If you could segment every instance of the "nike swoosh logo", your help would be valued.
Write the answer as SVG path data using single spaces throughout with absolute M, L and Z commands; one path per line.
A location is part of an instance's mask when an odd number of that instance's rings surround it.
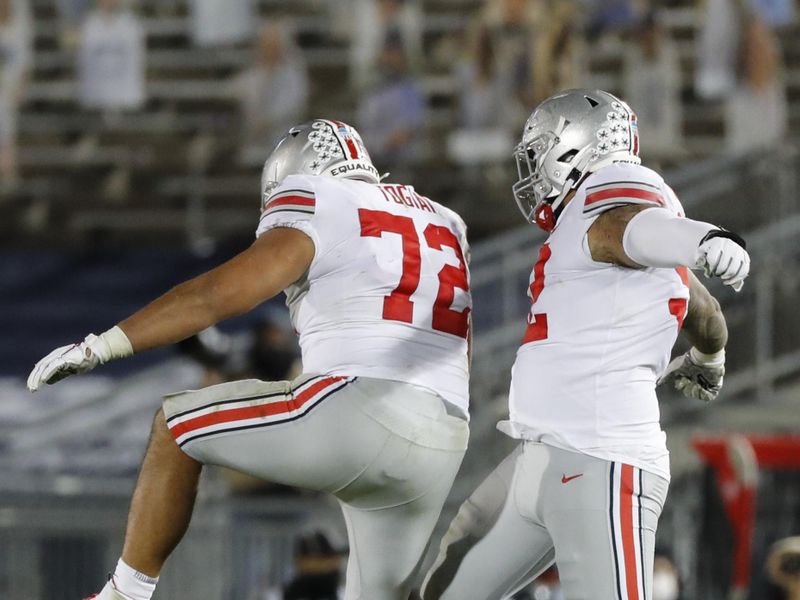
M 562 476 L 561 480 L 562 484 L 565 484 L 573 480 L 582 476 L 583 476 L 583 472 L 579 474 L 567 477 L 564 473 Z

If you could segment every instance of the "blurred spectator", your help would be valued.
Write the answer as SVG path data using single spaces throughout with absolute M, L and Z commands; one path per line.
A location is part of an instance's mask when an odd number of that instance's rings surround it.
M 766 569 L 769 579 L 784 591 L 786 600 L 800 600 L 800 537 L 789 537 L 775 543 L 771 548 L 766 564 Z
M 733 0 L 706 0 L 698 19 L 702 26 L 698 41 L 697 52 L 697 67 L 695 85 L 697 95 L 708 100 L 721 99 L 733 91 L 736 85 L 737 55 L 739 22 Z
M 284 600 L 281 588 L 273 585 L 264 584 L 259 590 L 253 600 Z
M 699 49 L 698 68 L 696 83 L 697 92 L 702 98 L 725 100 L 726 150 L 737 153 L 780 143 L 786 135 L 787 119 L 786 94 L 775 35 L 745 0 L 708 0 Z M 752 115 L 759 115 L 759 119 L 753 119 Z
M 85 19 L 91 4 L 91 0 L 56 0 L 56 5 L 58 12 L 60 21 L 61 35 L 60 43 L 65 47 L 70 49 L 74 47 L 79 43 L 81 26 Z
M 471 167 L 478 163 L 491 163 L 507 157 L 521 127 L 536 104 L 559 90 L 578 86 L 581 80 L 579 36 L 574 35 L 574 28 L 577 21 L 576 6 L 572 0 L 553 1 L 545 0 L 488 0 L 474 33 L 468 58 L 456 68 L 460 103 L 459 128 L 450 135 L 448 145 L 449 157 L 462 166 Z M 468 170 L 466 176 L 475 176 Z
M 201 46 L 210 46 L 240 43 L 251 38 L 255 31 L 256 15 L 256 9 L 254 0 L 190 0 L 191 31 L 194 43 Z
M 774 146 L 781 143 L 786 136 L 788 116 L 786 93 L 781 70 L 780 55 L 775 35 L 760 18 L 752 14 L 744 16 L 740 36 L 739 55 L 740 59 L 738 84 L 726 105 L 726 127 L 727 151 L 736 153 Z M 758 115 L 757 120 L 752 117 Z
M 591 39 L 607 32 L 623 30 L 635 24 L 640 18 L 640 9 L 643 2 L 632 0 L 582 0 L 583 7 L 587 14 L 587 33 Z
M 224 334 L 216 327 L 212 326 L 196 335 L 181 341 L 176 346 L 178 352 L 194 360 L 203 368 L 203 376 L 199 387 L 206 387 L 229 381 L 230 364 L 232 360 L 233 343 L 230 337 Z
M 546 0 L 488 0 L 484 11 L 481 16 L 481 28 L 485 28 L 490 37 L 498 79 L 502 87 L 507 104 L 509 122 L 512 129 L 516 131 L 525 120 L 535 104 L 531 95 L 536 44 L 544 29 L 546 7 Z
M 382 79 L 374 88 L 363 97 L 358 108 L 358 127 L 376 164 L 396 168 L 412 163 L 418 159 L 421 151 L 420 142 L 422 136 L 421 131 L 425 124 L 425 100 L 415 80 L 410 76 L 402 41 L 396 33 L 390 33 L 380 57 L 379 65 Z
M 275 381 L 291 379 L 299 375 L 301 371 L 297 350 L 297 341 L 282 327 L 274 321 L 266 318 L 256 324 L 252 329 L 253 339 L 248 358 L 249 370 L 252 376 L 265 381 Z
M 293 579 L 284 590 L 284 600 L 339 600 L 341 577 L 340 573 L 342 562 L 341 554 L 335 550 L 325 535 L 319 531 L 302 536 L 297 542 L 295 553 L 295 563 L 296 573 Z
M 467 129 L 510 128 L 514 124 L 506 122 L 508 113 L 502 109 L 506 98 L 504 85 L 497 62 L 493 38 L 487 27 L 481 26 L 474 40 L 469 57 L 457 69 L 457 78 L 459 85 L 459 125 Z
M 0 0 L 0 188 L 7 189 L 16 185 L 17 175 L 16 146 L 18 109 L 22 99 L 27 81 L 31 62 L 31 26 L 30 7 L 27 0 Z
M 201 365 L 204 369 L 203 387 L 234 379 L 257 378 L 266 381 L 279 381 L 292 379 L 300 374 L 301 370 L 297 341 L 278 321 L 268 316 L 265 316 L 253 325 L 248 336 L 231 336 L 213 326 L 181 342 L 177 346 L 179 352 Z
M 751 0 L 754 9 L 760 16 L 763 21 L 770 27 L 780 27 L 790 25 L 794 22 L 796 10 L 794 0 Z
M 520 127 L 536 104 L 559 90 L 578 86 L 582 79 L 580 59 L 582 52 L 579 36 L 574 33 L 578 22 L 576 5 L 573 0 L 489 0 L 481 19 L 481 25 L 487 29 L 491 37 L 499 76 L 505 89 L 504 94 L 511 103 L 507 108 L 514 131 Z
M 673 155 L 680 149 L 682 137 L 681 72 L 677 50 L 669 34 L 658 22 L 654 14 L 650 14 L 634 32 L 633 39 L 624 52 L 624 97 L 637 114 L 642 143 L 642 153 L 650 159 Z
M 448 140 L 448 149 L 451 160 L 463 166 L 472 167 L 476 164 L 505 162 L 511 151 L 516 135 L 513 102 L 507 95 L 507 83 L 501 75 L 501 70 L 496 61 L 494 39 L 486 26 L 480 26 L 473 39 L 468 56 L 456 69 L 459 103 L 458 128 L 451 133 Z M 469 167 L 464 175 L 477 180 L 479 172 Z
M 379 63 L 385 41 L 389 35 L 396 35 L 407 64 L 414 69 L 418 66 L 422 57 L 422 13 L 418 0 L 352 0 L 348 2 L 337 2 L 341 5 L 349 5 L 347 25 L 351 35 L 351 78 L 356 87 L 362 89 L 372 84 L 379 75 Z
M 145 36 L 139 20 L 122 0 L 97 0 L 95 9 L 90 13 L 82 29 L 78 62 L 79 94 L 81 104 L 87 108 L 97 108 L 110 110 L 139 108 L 145 100 Z
M 294 41 L 292 33 L 285 23 L 272 23 L 263 27 L 257 40 L 255 64 L 237 76 L 233 83 L 234 93 L 239 101 L 243 119 L 243 133 L 244 147 L 242 153 L 243 162 L 262 163 L 276 142 L 290 126 L 303 119 L 307 110 L 308 96 L 308 75 L 302 56 Z
M 584 79 L 583 66 L 583 53 L 582 36 L 578 34 L 578 5 L 572 0 L 553 0 L 547 4 L 547 18 L 537 37 L 533 57 L 533 71 L 528 101 L 533 106 L 561 90 L 580 87 Z
M 677 570 L 671 559 L 666 554 L 656 554 L 653 567 L 654 569 L 653 579 L 652 600 L 679 600 L 681 588 L 679 575 Z

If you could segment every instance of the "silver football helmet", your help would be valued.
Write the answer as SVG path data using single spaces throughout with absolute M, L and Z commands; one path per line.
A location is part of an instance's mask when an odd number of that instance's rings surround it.
M 359 133 L 352 127 L 339 121 L 320 119 L 316 119 L 291 128 L 286 136 L 282 138 L 264 164 L 261 182 L 262 206 L 273 190 L 288 176 L 294 174 L 324 175 L 357 179 L 371 183 L 380 183 L 380 176 L 373 164 Z
M 548 232 L 553 230 L 561 211 L 563 202 L 568 193 L 580 185 L 587 175 L 614 162 L 628 162 L 640 165 L 637 117 L 627 104 L 610 93 L 600 90 L 574 89 L 559 93 L 543 101 L 534 111 L 525 124 L 521 142 L 514 151 L 519 177 L 512 189 L 519 208 L 529 222 L 535 223 Z

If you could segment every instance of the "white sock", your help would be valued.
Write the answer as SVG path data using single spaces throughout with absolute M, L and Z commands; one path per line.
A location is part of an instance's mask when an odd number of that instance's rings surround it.
M 118 562 L 112 578 L 113 584 L 116 589 L 127 598 L 131 600 L 151 600 L 158 581 L 158 577 L 154 578 L 137 571 L 128 565 L 120 558 Z

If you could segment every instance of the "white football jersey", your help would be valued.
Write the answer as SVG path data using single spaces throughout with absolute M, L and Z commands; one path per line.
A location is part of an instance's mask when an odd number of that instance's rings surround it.
M 292 227 L 304 232 L 315 242 L 315 255 L 305 279 L 285 289 L 292 322 L 299 335 L 304 372 L 367 377 L 407 382 L 431 389 L 467 415 L 468 405 L 468 375 L 467 342 L 471 308 L 465 223 L 456 213 L 418 194 L 410 185 L 376 184 L 324 176 L 295 175 L 287 177 L 265 202 L 256 236 L 276 227 Z
M 688 274 L 685 269 L 634 269 L 593 261 L 588 247 L 587 232 L 599 214 L 611 208 L 628 204 L 643 204 L 661 208 L 683 216 L 682 208 L 674 193 L 654 171 L 638 165 L 619 163 L 603 168 L 586 179 L 564 210 L 554 231 L 542 246 L 530 280 L 529 296 L 532 302 L 525 335 L 513 368 L 510 398 L 510 422 L 500 427 L 512 436 L 535 440 L 609 460 L 623 462 L 669 478 L 669 463 L 664 434 L 660 427 L 655 382 L 666 367 L 689 303 Z

